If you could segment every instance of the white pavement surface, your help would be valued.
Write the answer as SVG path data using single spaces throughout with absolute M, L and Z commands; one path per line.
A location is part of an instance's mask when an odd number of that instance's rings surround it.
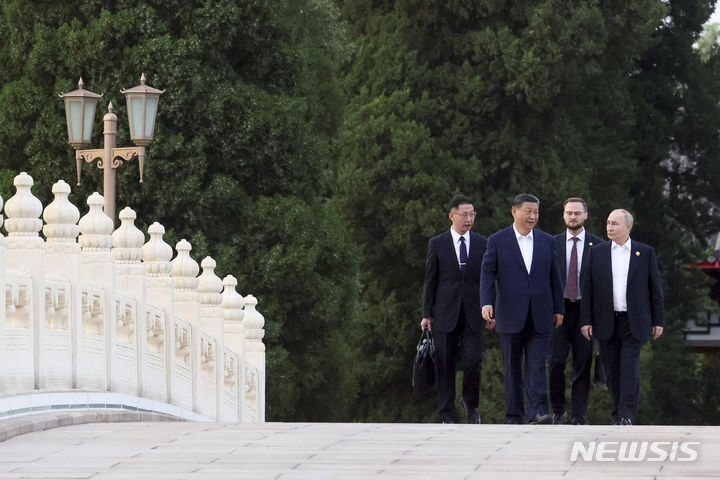
M 135 422 L 131 423 L 103 423 L 66 426 L 17 436 L 0 443 L 0 479 L 176 480 L 257 479 L 297 480 L 352 479 L 430 479 L 437 480 L 516 479 L 526 480 L 579 478 L 585 480 L 613 478 L 646 479 L 720 479 L 720 427 L 692 427 L 646 426 L 623 427 L 603 426 L 444 425 L 428 424 L 345 424 L 269 423 L 257 425 L 178 422 Z M 647 446 L 666 453 L 666 461 L 648 461 L 649 457 L 659 458 L 649 450 L 644 461 L 617 462 L 618 442 L 669 442 Z M 615 461 L 569 461 L 574 441 L 589 442 L 607 441 L 602 458 L 613 457 Z M 685 441 L 700 442 L 686 447 L 697 451 L 697 461 L 678 461 L 688 457 L 679 446 Z

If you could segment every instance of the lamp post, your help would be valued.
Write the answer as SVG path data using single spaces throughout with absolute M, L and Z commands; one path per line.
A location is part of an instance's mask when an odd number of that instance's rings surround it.
M 108 113 L 104 115 L 104 149 L 85 149 L 90 143 L 93 124 L 93 119 L 97 103 L 102 96 L 83 89 L 83 81 L 80 77 L 77 90 L 59 95 L 65 102 L 69 144 L 75 149 L 75 153 L 78 185 L 80 185 L 81 167 L 83 160 L 89 164 L 97 160 L 97 167 L 103 169 L 103 193 L 105 200 L 104 213 L 115 222 L 115 169 L 122 165 L 123 160 L 128 161 L 136 157 L 138 158 L 140 177 L 139 183 L 143 183 L 143 164 L 146 152 L 145 148 L 152 140 L 159 97 L 164 91 L 145 85 L 146 77 L 142 73 L 140 85 L 120 92 L 126 96 L 131 139 L 137 147 L 117 148 L 117 117 L 113 112 L 112 101 L 108 105 Z

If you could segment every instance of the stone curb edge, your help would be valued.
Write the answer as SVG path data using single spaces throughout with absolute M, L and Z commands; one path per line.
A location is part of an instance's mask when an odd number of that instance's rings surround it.
M 136 412 L 124 410 L 112 411 L 105 410 L 99 411 L 89 410 L 85 411 L 59 411 L 51 413 L 28 414 L 0 420 L 0 443 L 19 435 L 51 429 L 60 427 L 90 423 L 146 422 L 187 421 L 184 419 L 164 414 L 149 412 Z

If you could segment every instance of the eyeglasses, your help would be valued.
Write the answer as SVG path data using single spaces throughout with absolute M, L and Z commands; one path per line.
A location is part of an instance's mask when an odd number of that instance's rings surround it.
M 472 211 L 473 212 L 454 212 L 455 214 L 460 216 L 466 219 L 469 218 L 475 218 L 476 216 L 476 212 Z

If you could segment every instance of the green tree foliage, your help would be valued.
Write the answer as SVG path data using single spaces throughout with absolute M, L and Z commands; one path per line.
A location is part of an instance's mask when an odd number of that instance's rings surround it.
M 353 244 L 337 214 L 327 201 L 329 144 L 341 117 L 342 103 L 335 72 L 348 51 L 336 8 L 326 0 L 287 0 L 272 2 L 253 0 L 95 0 L 86 1 L 7 0 L 0 7 L 0 167 L 0 192 L 5 199 L 12 195 L 8 180 L 20 171 L 27 171 L 36 179 L 35 194 L 48 202 L 52 183 L 60 179 L 75 184 L 74 157 L 67 141 L 63 104 L 56 93 L 73 90 L 80 75 L 87 89 L 103 94 L 95 121 L 93 148 L 102 146 L 102 117 L 110 100 L 118 117 L 118 145 L 130 145 L 124 100 L 118 90 L 136 85 L 143 71 L 149 85 L 167 90 L 161 98 L 154 140 L 149 148 L 143 184 L 139 184 L 136 162 L 125 163 L 117 172 L 117 210 L 129 204 L 146 225 L 158 220 L 167 227 L 169 244 L 184 237 L 193 242 L 196 259 L 213 254 L 222 275 L 231 273 L 239 277 L 239 291 L 256 295 L 267 321 L 268 389 L 268 419 L 291 420 L 334 418 L 344 415 L 342 397 L 352 398 L 352 385 L 341 367 L 347 356 L 347 336 L 342 333 L 345 320 L 355 310 L 358 265 Z M 72 200 L 82 208 L 86 196 L 102 187 L 102 170 L 85 165 L 82 186 L 74 190 Z M 340 258 L 328 251 L 348 252 Z
M 720 39 L 720 23 L 711 23 L 705 25 L 701 34 L 697 41 L 697 48 L 702 61 L 707 62 L 713 54 L 713 50 L 717 50 Z

